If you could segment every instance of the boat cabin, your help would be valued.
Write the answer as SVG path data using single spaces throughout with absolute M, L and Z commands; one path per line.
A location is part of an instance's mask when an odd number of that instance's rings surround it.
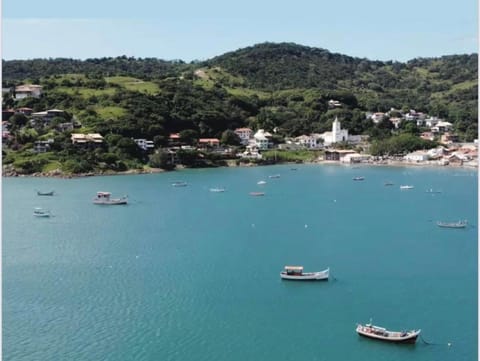
M 302 275 L 303 273 L 303 267 L 301 266 L 285 266 L 285 273 L 288 275 Z
M 97 192 L 97 198 L 100 199 L 109 199 L 111 195 L 111 193 L 109 192 Z

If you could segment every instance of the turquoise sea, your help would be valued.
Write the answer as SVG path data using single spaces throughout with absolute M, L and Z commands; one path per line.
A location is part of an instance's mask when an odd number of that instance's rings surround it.
M 90 360 L 193 360 L 198 361 L 243 360 L 349 360 L 468 361 L 477 359 L 478 172 L 474 170 L 439 168 L 359 167 L 316 165 L 283 165 L 266 167 L 206 169 L 143 175 L 94 177 L 74 179 L 4 178 L 2 182 L 3 342 L 3 359 L 9 361 Z M 395 345 L 362 338 L 355 333 L 355 324 L 368 322 L 372 317 L 373 323 L 394 330 L 421 328 L 423 338 L 414 345 Z M 278 274 L 285 265 L 303 265 L 306 271 L 318 271 L 330 266 L 331 278 L 328 282 L 282 282 Z M 98 206 L 90 202 L 97 191 L 110 191 L 115 196 L 129 195 L 128 206 Z M 440 229 L 435 221 L 453 221 L 468 219 L 467 229 Z M 36 218 L 31 214 L 35 206 L 50 209 L 54 218 Z M 53 197 L 37 197 L 36 190 L 57 192 Z M 171 187 L 173 181 L 186 181 L 188 187 Z M 263 190 L 265 197 L 251 197 L 248 192 Z M 209 192 L 212 187 L 226 187 L 225 193 Z M 414 190 L 400 190 L 399 185 L 414 185 Z M 442 191 L 433 195 L 425 192 L 427 188 Z M 352 181 L 354 176 L 365 176 L 365 181 Z M 268 175 L 281 174 L 279 179 L 268 179 Z M 256 185 L 259 180 L 267 180 L 266 186 Z

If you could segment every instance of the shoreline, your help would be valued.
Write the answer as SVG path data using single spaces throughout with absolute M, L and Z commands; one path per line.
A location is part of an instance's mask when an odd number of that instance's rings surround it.
M 476 170 L 478 173 L 479 163 L 471 164 L 452 164 L 444 165 L 432 163 L 417 163 L 394 160 L 353 163 L 344 163 L 337 161 L 328 161 L 322 160 L 320 161 L 309 161 L 300 163 L 292 162 L 280 162 L 272 164 L 254 164 L 250 163 L 238 164 L 230 164 L 213 168 L 234 168 L 239 167 L 243 168 L 250 167 L 261 167 L 275 165 L 306 165 L 336 165 L 350 167 L 377 167 L 386 166 L 384 167 L 432 168 Z M 166 170 L 159 168 L 137 169 L 132 169 L 125 171 L 121 171 L 117 172 L 113 171 L 101 172 L 92 172 L 76 174 L 64 174 L 61 170 L 56 170 L 49 172 L 45 172 L 29 174 L 20 174 L 13 171 L 6 173 L 2 170 L 2 178 L 46 178 L 73 179 L 89 177 L 130 175 L 155 174 L 167 172 L 172 172 L 185 169 L 207 169 L 205 168 L 188 168 L 181 165 L 172 170 Z

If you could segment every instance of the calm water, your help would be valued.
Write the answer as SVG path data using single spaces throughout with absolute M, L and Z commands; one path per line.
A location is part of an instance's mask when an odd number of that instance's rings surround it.
M 3 178 L 3 359 L 16 361 L 61 360 L 354 360 L 444 360 L 473 360 L 477 358 L 477 190 L 478 178 L 475 170 L 323 166 L 298 166 L 296 172 L 285 166 L 232 169 L 196 170 L 150 175 L 99 177 L 69 180 L 24 178 Z M 356 322 L 368 322 L 371 317 L 376 324 L 393 329 L 421 328 L 424 339 L 437 345 L 428 345 L 419 340 L 416 345 L 384 344 L 359 337 L 355 332 Z M 279 273 L 286 264 L 303 265 L 308 272 L 331 267 L 330 282 L 304 283 L 280 281 Z M 103 207 L 90 203 L 96 191 L 111 191 L 114 196 L 130 195 L 129 206 Z M 469 219 L 468 229 L 439 229 L 436 220 L 452 221 Z M 32 209 L 38 206 L 50 209 L 55 217 L 44 219 L 32 217 Z M 37 197 L 36 190 L 58 192 L 55 197 Z M 183 188 L 172 188 L 171 183 L 182 179 L 190 184 Z M 266 197 L 250 197 L 248 192 L 264 189 Z M 208 188 L 224 186 L 226 193 L 211 193 Z M 400 191 L 401 184 L 415 185 L 414 190 Z M 365 176 L 362 182 L 351 181 L 353 176 Z M 429 189 L 442 190 L 440 194 L 424 193 Z M 281 174 L 280 179 L 268 179 L 271 174 Z M 262 178 L 268 182 L 263 187 L 256 184 Z M 384 186 L 384 181 L 393 181 L 395 186 Z

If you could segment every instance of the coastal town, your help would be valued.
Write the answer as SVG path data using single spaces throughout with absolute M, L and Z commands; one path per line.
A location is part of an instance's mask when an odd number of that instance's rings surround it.
M 169 162 L 175 167 L 183 164 L 177 155 L 178 151 L 197 151 L 215 155 L 227 160 L 224 165 L 241 165 L 272 164 L 265 161 L 264 152 L 310 151 L 315 155 L 309 162 L 337 162 L 343 164 L 363 163 L 370 164 L 388 164 L 458 166 L 476 167 L 478 163 L 478 139 L 471 143 L 459 142 L 452 123 L 431 115 L 411 110 L 404 112 L 393 108 L 387 112 L 365 112 L 365 119 L 377 124 L 386 121 L 390 123 L 393 130 L 398 129 L 406 124 L 420 129 L 418 137 L 424 140 L 435 141 L 437 145 L 433 148 L 418 150 L 403 154 L 383 155 L 370 155 L 369 135 L 353 134 L 348 129 L 342 128 L 341 120 L 336 117 L 332 123 L 331 130 L 321 133 L 304 134 L 294 137 L 278 137 L 277 128 L 269 129 L 253 129 L 249 127 L 242 127 L 232 130 L 236 138 L 236 145 L 226 144 L 218 138 L 201 138 L 186 140 L 178 133 L 170 133 L 167 142 L 161 145 L 156 144 L 153 139 L 139 138 L 132 138 L 139 151 L 147 155 L 163 152 L 167 154 Z M 59 109 L 48 109 L 37 112 L 27 106 L 2 110 L 2 141 L 4 149 L 18 149 L 19 140 L 14 137 L 11 131 L 12 126 L 19 127 L 18 120 L 13 124 L 10 120 L 17 115 L 23 116 L 25 120 L 21 127 L 28 128 L 47 135 L 67 134 L 73 147 L 91 150 L 105 145 L 105 136 L 98 133 L 86 133 L 77 131 L 83 129 L 76 116 Z M 37 98 L 42 97 L 42 85 L 25 84 L 16 87 L 14 92 L 16 101 L 30 97 Z M 46 153 L 59 148 L 55 143 L 55 137 L 45 137 L 32 141 L 29 151 L 35 154 Z M 340 108 L 344 105 L 338 100 L 332 99 L 327 102 L 330 109 Z M 18 175 L 16 171 L 8 163 L 4 167 L 4 175 Z M 50 173 L 59 174 L 59 169 Z

